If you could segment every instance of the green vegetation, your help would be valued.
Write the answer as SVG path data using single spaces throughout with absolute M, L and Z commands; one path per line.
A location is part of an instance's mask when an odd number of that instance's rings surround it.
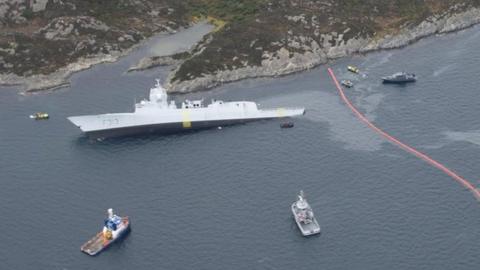
M 431 15 L 445 12 L 457 4 L 467 8 L 474 6 L 480 6 L 480 0 L 456 0 L 446 1 L 424 0 L 280 0 L 273 1 L 257 0 L 188 0 L 185 9 L 194 16 L 213 16 L 227 22 L 226 26 L 220 31 L 213 33 L 210 43 L 201 45 L 194 51 L 195 55 L 184 62 L 175 74 L 173 80 L 183 81 L 224 70 L 233 69 L 241 67 L 246 63 L 250 66 L 261 65 L 263 51 L 274 52 L 282 46 L 291 52 L 302 52 L 301 48 L 289 46 L 289 41 L 301 36 L 313 39 L 322 44 L 318 38 L 318 34 L 327 34 L 332 32 L 341 33 L 349 29 L 342 39 L 347 40 L 354 37 L 379 37 L 397 32 L 404 25 L 416 25 Z M 290 20 L 286 18 L 294 16 L 302 16 L 303 20 Z
M 188 25 L 190 21 L 181 1 L 171 0 L 75 0 L 49 1 L 46 9 L 40 12 L 34 12 L 29 5 L 29 1 L 25 0 L 18 3 L 12 3 L 8 9 L 10 13 L 0 19 L 0 74 L 12 73 L 22 76 L 28 76 L 38 74 L 49 74 L 82 58 L 124 50 L 130 48 L 141 40 L 156 33 Z M 12 19 L 19 10 L 24 19 L 16 21 Z M 16 44 L 15 49 L 10 44 Z
M 203 17 L 210 16 L 229 22 L 235 22 L 244 20 L 250 18 L 258 13 L 260 9 L 267 1 L 263 0 L 184 0 L 185 8 L 189 11 L 192 16 L 199 17 Z
M 206 19 L 216 26 L 214 31 L 190 53 L 183 53 L 172 57 L 185 60 L 176 72 L 174 80 L 183 81 L 224 70 L 230 70 L 246 66 L 260 66 L 266 53 L 273 54 L 282 47 L 292 53 L 303 53 L 306 47 L 298 46 L 298 39 L 313 40 L 322 45 L 328 43 L 335 45 L 333 40 L 321 40 L 321 34 L 343 33 L 343 41 L 356 37 L 370 37 L 375 38 L 394 33 L 406 25 L 416 25 L 433 14 L 442 14 L 480 6 L 480 0 L 452 0 L 448 1 L 428 0 L 180 0 L 64 0 L 62 1 L 49 1 L 46 10 L 34 13 L 28 6 L 20 12 L 27 21 L 12 22 L 6 17 L 0 19 L 0 73 L 12 73 L 20 75 L 47 74 L 76 61 L 80 58 L 129 48 L 143 39 L 159 32 L 180 27 L 200 19 Z M 57 18 L 66 23 L 63 28 L 47 30 L 62 32 L 73 24 L 75 29 L 68 34 L 57 39 L 48 38 L 41 29 Z M 108 30 L 101 30 L 76 24 L 76 18 L 94 18 L 101 25 L 107 25 Z M 18 47 L 11 47 L 12 42 Z
M 32 10 L 31 9 L 28 9 L 24 10 L 24 11 L 22 15 L 24 17 L 28 20 L 32 19 L 34 16 L 34 14 Z

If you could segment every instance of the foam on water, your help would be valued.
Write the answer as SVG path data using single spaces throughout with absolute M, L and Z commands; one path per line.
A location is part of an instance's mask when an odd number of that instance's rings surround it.
M 475 130 L 477 131 L 461 132 L 455 131 L 451 131 L 445 132 L 445 135 L 449 140 L 454 141 L 461 141 L 468 142 L 475 145 L 480 146 L 480 130 Z

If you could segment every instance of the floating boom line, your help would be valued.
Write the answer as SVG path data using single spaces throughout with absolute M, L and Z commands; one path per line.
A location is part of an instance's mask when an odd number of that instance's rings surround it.
M 480 191 L 470 182 L 445 166 L 427 155 L 404 143 L 400 141 L 391 135 L 376 126 L 365 117 L 350 101 L 345 94 L 336 77 L 332 69 L 328 68 L 329 74 L 334 82 L 340 96 L 343 101 L 355 115 L 358 119 L 364 123 L 375 132 L 394 144 L 406 151 L 425 161 L 434 167 L 440 170 L 452 178 L 466 188 L 471 191 L 478 201 L 480 198 Z

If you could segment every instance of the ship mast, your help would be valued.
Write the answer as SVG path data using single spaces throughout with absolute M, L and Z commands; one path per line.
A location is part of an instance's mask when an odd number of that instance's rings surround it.
M 168 105 L 168 96 L 165 89 L 164 89 L 160 83 L 160 79 L 156 79 L 156 81 L 155 88 L 151 88 L 150 92 L 149 101 L 156 104 L 160 107 L 167 107 Z

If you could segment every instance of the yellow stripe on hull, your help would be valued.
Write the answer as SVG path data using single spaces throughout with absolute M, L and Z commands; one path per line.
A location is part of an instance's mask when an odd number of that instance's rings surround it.
M 278 117 L 285 117 L 285 109 L 283 108 L 278 108 L 276 111 Z
M 192 126 L 191 124 L 190 113 L 189 111 L 183 110 L 182 113 L 182 124 L 183 128 L 191 128 Z

